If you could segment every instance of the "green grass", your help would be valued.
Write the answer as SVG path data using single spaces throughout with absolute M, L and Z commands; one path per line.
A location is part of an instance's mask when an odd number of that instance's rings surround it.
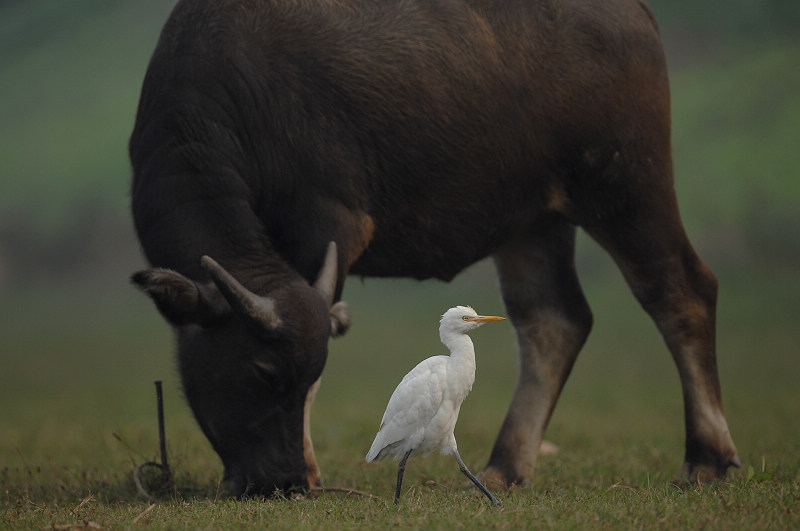
M 436 331 L 436 316 L 452 303 L 471 302 L 482 312 L 502 313 L 489 266 L 481 263 L 451 284 L 351 280 L 346 293 L 356 322 L 348 336 L 334 342 L 312 419 L 313 434 L 326 485 L 367 491 L 378 499 L 333 493 L 297 500 L 225 500 L 216 496 L 222 467 L 183 404 L 172 365 L 170 335 L 145 298 L 123 287 L 112 298 L 79 292 L 9 300 L 17 313 L 0 325 L 5 344 L 0 381 L 0 490 L 3 522 L 11 527 L 30 528 L 94 522 L 105 527 L 202 528 L 384 528 L 390 526 L 425 528 L 612 527 L 674 528 L 679 527 L 793 528 L 800 525 L 800 470 L 796 419 L 800 417 L 794 323 L 799 304 L 788 294 L 797 293 L 800 283 L 792 278 L 724 282 L 720 303 L 720 368 L 729 422 L 744 465 L 721 484 L 680 489 L 671 484 L 679 472 L 683 444 L 682 409 L 678 379 L 666 348 L 617 275 L 611 274 L 589 283 L 587 293 L 596 315 L 596 327 L 568 382 L 547 434 L 562 449 L 558 455 L 540 458 L 532 486 L 498 493 L 506 507 L 496 510 L 461 476 L 453 457 L 414 458 L 409 462 L 401 507 L 391 506 L 396 471 L 393 461 L 368 465 L 362 461 L 393 386 L 420 358 L 441 352 Z M 463 458 L 476 472 L 486 461 L 515 382 L 515 354 L 510 326 L 499 324 L 473 333 L 479 358 L 475 388 L 464 405 L 456 432 Z M 151 509 L 150 502 L 137 494 L 131 478 L 134 464 L 157 456 L 157 435 L 153 384 L 154 379 L 165 379 L 167 434 L 170 459 L 177 476 L 176 488 Z M 52 328 L 44 334 L 38 326 L 43 320 Z

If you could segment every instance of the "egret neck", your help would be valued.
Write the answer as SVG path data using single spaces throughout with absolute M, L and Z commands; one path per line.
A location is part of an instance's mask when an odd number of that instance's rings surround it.
M 441 342 L 450 350 L 450 354 L 447 366 L 449 375 L 459 374 L 457 378 L 448 378 L 451 392 L 462 401 L 470 391 L 475 379 L 476 364 L 474 344 L 469 336 L 465 333 L 448 329 L 441 329 L 440 334 Z

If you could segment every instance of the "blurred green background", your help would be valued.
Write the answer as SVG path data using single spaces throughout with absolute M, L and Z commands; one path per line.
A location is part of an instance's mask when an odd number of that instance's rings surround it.
M 170 446 L 180 458 L 220 467 L 181 398 L 173 362 L 171 333 L 148 299 L 129 286 L 128 275 L 143 265 L 128 213 L 129 166 L 125 150 L 147 61 L 173 2 L 165 0 L 1 0 L 0 5 L 0 467 L 118 467 L 156 451 L 153 379 L 165 380 Z M 651 0 L 661 27 L 671 73 L 676 184 L 687 229 L 699 252 L 720 277 L 719 364 L 730 425 L 745 463 L 795 459 L 800 413 L 798 344 L 800 235 L 800 5 L 794 0 L 747 0 L 701 5 L 693 0 Z M 567 385 L 547 436 L 563 447 L 593 449 L 600 455 L 638 444 L 665 450 L 665 473 L 676 473 L 682 454 L 683 426 L 679 380 L 668 353 L 647 316 L 639 309 L 612 263 L 592 241 L 581 237 L 578 260 L 584 285 L 595 314 L 595 329 Z M 331 456 L 343 444 L 368 447 L 393 386 L 419 359 L 439 352 L 437 317 L 453 304 L 470 304 L 483 313 L 504 314 L 490 262 L 474 265 L 452 283 L 350 279 L 345 293 L 355 324 L 348 336 L 334 342 L 312 421 L 319 454 Z M 478 352 L 478 381 L 462 411 L 459 440 L 473 460 L 485 462 L 516 382 L 516 354 L 511 326 L 500 323 L 473 333 Z

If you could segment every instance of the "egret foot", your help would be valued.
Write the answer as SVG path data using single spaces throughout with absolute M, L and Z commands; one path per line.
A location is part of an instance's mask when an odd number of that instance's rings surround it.
M 496 498 L 489 491 L 470 471 L 463 461 L 456 449 L 453 450 L 461 471 L 488 497 L 493 507 L 494 506 L 503 506 L 503 504 Z

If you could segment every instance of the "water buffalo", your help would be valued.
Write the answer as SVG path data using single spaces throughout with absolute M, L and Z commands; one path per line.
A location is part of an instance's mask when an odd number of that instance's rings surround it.
M 176 329 L 179 369 L 186 397 L 202 429 L 223 461 L 229 494 L 265 494 L 318 484 L 319 472 L 308 431 L 308 411 L 326 360 L 328 338 L 347 329 L 346 309 L 340 299 L 346 274 L 450 279 L 468 265 L 490 255 L 495 262 L 505 306 L 519 338 L 519 377 L 513 399 L 481 479 L 493 486 L 526 483 L 531 476 L 542 435 L 569 372 L 591 328 L 592 316 L 573 267 L 576 226 L 580 226 L 612 255 L 639 302 L 657 324 L 676 362 L 683 388 L 686 436 L 684 476 L 692 481 L 720 477 L 739 460 L 724 417 L 715 356 L 716 277 L 696 255 L 682 227 L 673 185 L 668 78 L 660 37 L 650 9 L 639 0 L 181 0 L 168 19 L 148 67 L 129 148 L 133 168 L 132 207 L 135 228 L 151 268 L 132 277 Z

